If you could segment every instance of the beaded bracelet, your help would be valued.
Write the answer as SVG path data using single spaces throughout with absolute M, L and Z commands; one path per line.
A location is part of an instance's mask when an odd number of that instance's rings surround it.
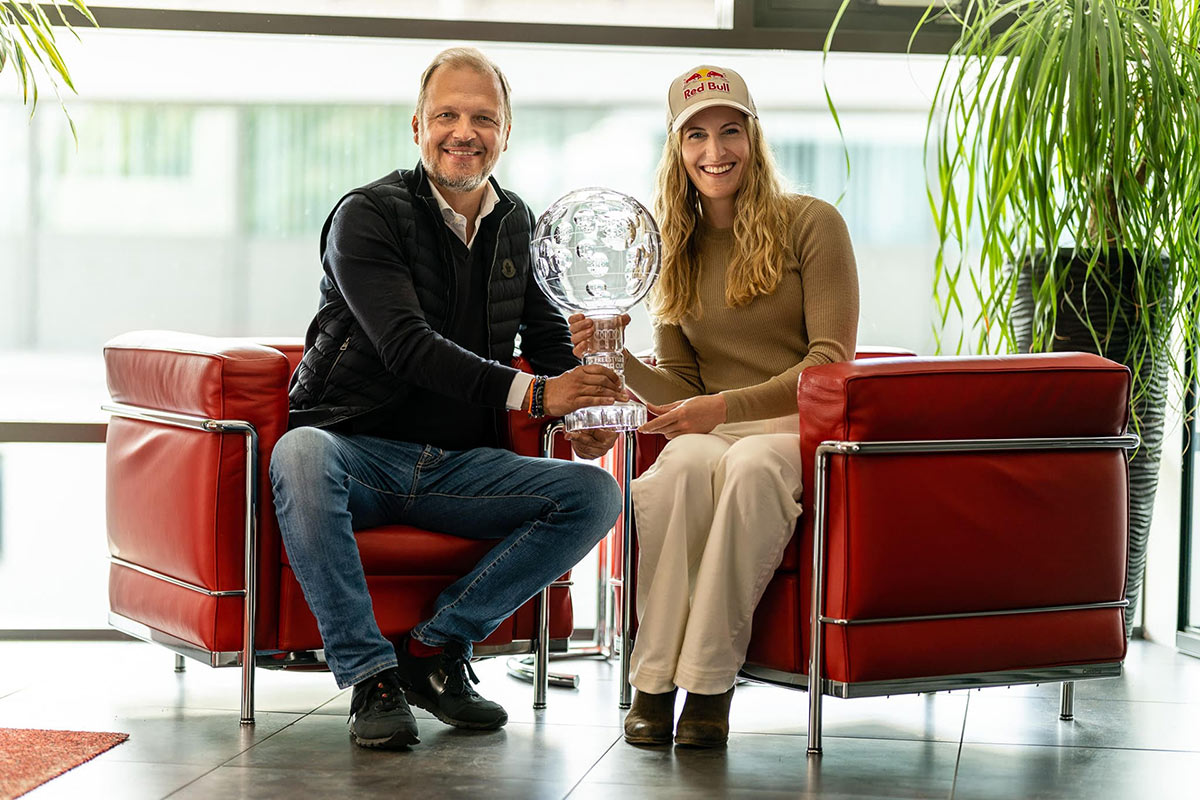
M 524 392 L 523 398 L 521 402 L 520 409 L 528 412 L 531 408 L 534 382 L 532 377 Z
M 529 411 L 529 417 L 536 418 L 545 416 L 544 397 L 547 378 L 544 376 L 535 376 L 531 386 L 531 393 Z

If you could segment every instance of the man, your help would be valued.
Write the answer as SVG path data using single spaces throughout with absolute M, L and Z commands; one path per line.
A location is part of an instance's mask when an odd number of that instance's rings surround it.
M 565 322 L 540 291 L 530 273 L 529 242 L 533 216 L 519 198 L 489 178 L 506 145 L 511 119 L 508 85 L 500 70 L 475 49 L 457 48 L 440 53 L 423 74 L 412 128 L 422 161 L 414 170 L 395 172 L 344 196 L 322 230 L 322 303 L 306 335 L 306 352 L 292 380 L 290 430 L 276 445 L 270 470 L 279 525 L 291 565 L 320 627 L 328 664 L 341 688 L 352 686 L 350 733 L 364 747 L 401 748 L 420 741 L 407 700 L 455 727 L 496 730 L 508 720 L 504 709 L 472 689 L 471 644 L 484 638 L 519 606 L 574 565 L 613 525 L 621 504 L 615 480 L 591 464 L 520 457 L 503 448 L 499 431 L 504 408 L 551 415 L 625 398 L 616 374 L 599 366 L 578 366 Z M 433 612 L 396 648 L 380 634 L 374 615 L 353 530 L 399 522 L 466 537 L 497 539 L 495 549 L 438 597 Z M 609 449 L 616 435 L 598 432 L 571 437 L 576 454 L 593 459 Z M 530 376 L 508 367 L 519 334 L 522 353 L 543 377 Z

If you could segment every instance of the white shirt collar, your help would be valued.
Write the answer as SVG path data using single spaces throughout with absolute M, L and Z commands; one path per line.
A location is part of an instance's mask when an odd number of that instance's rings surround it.
M 474 223 L 474 229 L 469 240 L 467 237 L 467 220 L 465 216 L 455 211 L 448 203 L 438 189 L 434 182 L 430 180 L 430 187 L 446 224 L 469 249 L 480 227 L 480 223 L 495 207 L 499 201 L 499 197 L 490 179 L 486 183 L 486 190 L 480 205 L 479 213 Z

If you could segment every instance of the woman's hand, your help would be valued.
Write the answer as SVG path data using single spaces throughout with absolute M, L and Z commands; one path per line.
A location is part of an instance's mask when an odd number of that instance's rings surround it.
M 727 406 L 722 394 L 714 394 L 695 397 L 659 406 L 647 403 L 647 407 L 658 416 L 640 427 L 638 431 L 646 433 L 661 433 L 669 439 L 688 433 L 709 433 L 718 425 L 726 421 L 727 415 Z
M 581 359 L 592 350 L 589 346 L 595 327 L 594 322 L 579 312 L 568 317 L 574 355 Z M 627 326 L 631 318 L 627 313 L 619 316 L 619 323 L 622 330 Z

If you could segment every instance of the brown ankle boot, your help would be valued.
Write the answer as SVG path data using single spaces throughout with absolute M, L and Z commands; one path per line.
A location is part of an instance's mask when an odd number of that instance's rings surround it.
M 653 694 L 637 690 L 631 707 L 624 721 L 624 737 L 627 742 L 637 745 L 662 745 L 671 743 L 673 725 L 676 688 L 665 693 Z
M 679 745 L 702 748 L 721 747 L 726 744 L 729 731 L 729 710 L 734 690 L 732 686 L 727 692 L 717 695 L 703 695 L 689 692 L 679 719 L 675 736 L 675 743 Z

